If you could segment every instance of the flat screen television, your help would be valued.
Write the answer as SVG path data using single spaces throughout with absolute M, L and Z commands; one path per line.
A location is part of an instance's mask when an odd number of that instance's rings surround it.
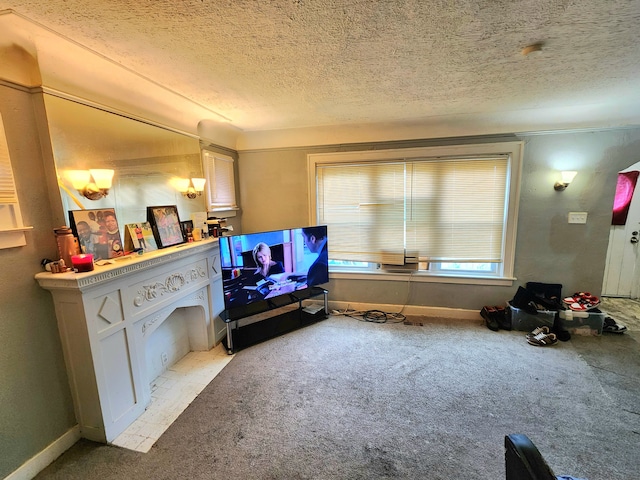
M 257 302 L 270 300 L 280 296 L 293 294 L 297 291 L 307 289 L 328 282 L 327 226 L 316 226 L 219 237 L 222 270 L 225 308 L 229 311 Z

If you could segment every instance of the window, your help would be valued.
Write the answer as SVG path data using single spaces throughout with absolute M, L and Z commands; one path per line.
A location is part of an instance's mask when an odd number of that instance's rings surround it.
M 26 240 L 24 232 L 33 227 L 24 227 L 23 224 L 13 174 L 2 118 L 0 115 L 0 248 L 10 248 L 26 245 Z
M 236 202 L 235 191 L 234 159 L 228 156 L 207 150 L 203 150 L 202 155 L 205 173 L 207 180 L 206 186 L 207 202 L 207 209 L 212 212 L 217 211 L 234 210 L 238 209 Z
M 344 270 L 362 270 L 362 261 L 370 270 L 395 271 L 398 266 L 412 266 L 408 270 L 420 269 L 420 275 L 492 278 L 512 278 L 519 178 L 522 142 L 507 142 L 495 144 L 487 144 L 309 155 L 309 181 L 312 194 L 311 217 L 314 223 L 328 225 L 330 238 L 329 253 L 333 264 Z

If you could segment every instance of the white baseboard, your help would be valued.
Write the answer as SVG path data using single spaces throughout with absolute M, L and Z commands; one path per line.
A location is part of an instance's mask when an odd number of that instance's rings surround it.
M 33 457 L 26 462 L 16 470 L 6 477 L 4 480 L 31 480 L 73 445 L 80 439 L 80 430 L 78 425 L 76 425 Z
M 329 301 L 329 311 L 336 310 L 340 312 L 347 309 L 359 311 L 378 310 L 388 313 L 401 313 L 404 315 L 409 315 L 444 318 L 449 318 L 459 320 L 482 320 L 478 310 L 471 310 L 442 307 L 402 305 L 360 303 L 337 301 Z

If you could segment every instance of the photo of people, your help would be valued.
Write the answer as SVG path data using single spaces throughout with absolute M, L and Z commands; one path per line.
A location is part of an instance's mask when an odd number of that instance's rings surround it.
M 115 258 L 125 254 L 120 231 L 114 208 L 103 208 L 105 209 L 87 210 L 78 210 L 69 212 L 71 227 L 74 233 L 78 238 L 79 243 L 82 253 L 88 253 L 93 254 L 95 260 Z
M 176 206 L 159 206 L 157 207 L 148 207 L 148 219 L 154 229 L 156 237 L 156 243 L 159 248 L 163 248 L 174 245 L 180 244 L 185 242 L 185 238 L 182 231 L 178 213 Z
M 157 245 L 154 238 L 153 231 L 149 222 L 139 222 L 125 225 L 125 251 L 137 251 L 141 250 L 145 252 L 157 250 Z

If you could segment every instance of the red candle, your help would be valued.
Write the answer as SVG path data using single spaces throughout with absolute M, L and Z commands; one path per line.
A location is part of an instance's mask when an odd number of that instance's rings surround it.
M 94 270 L 93 254 L 81 254 L 77 255 L 72 255 L 71 259 L 73 267 L 76 272 L 86 272 Z

